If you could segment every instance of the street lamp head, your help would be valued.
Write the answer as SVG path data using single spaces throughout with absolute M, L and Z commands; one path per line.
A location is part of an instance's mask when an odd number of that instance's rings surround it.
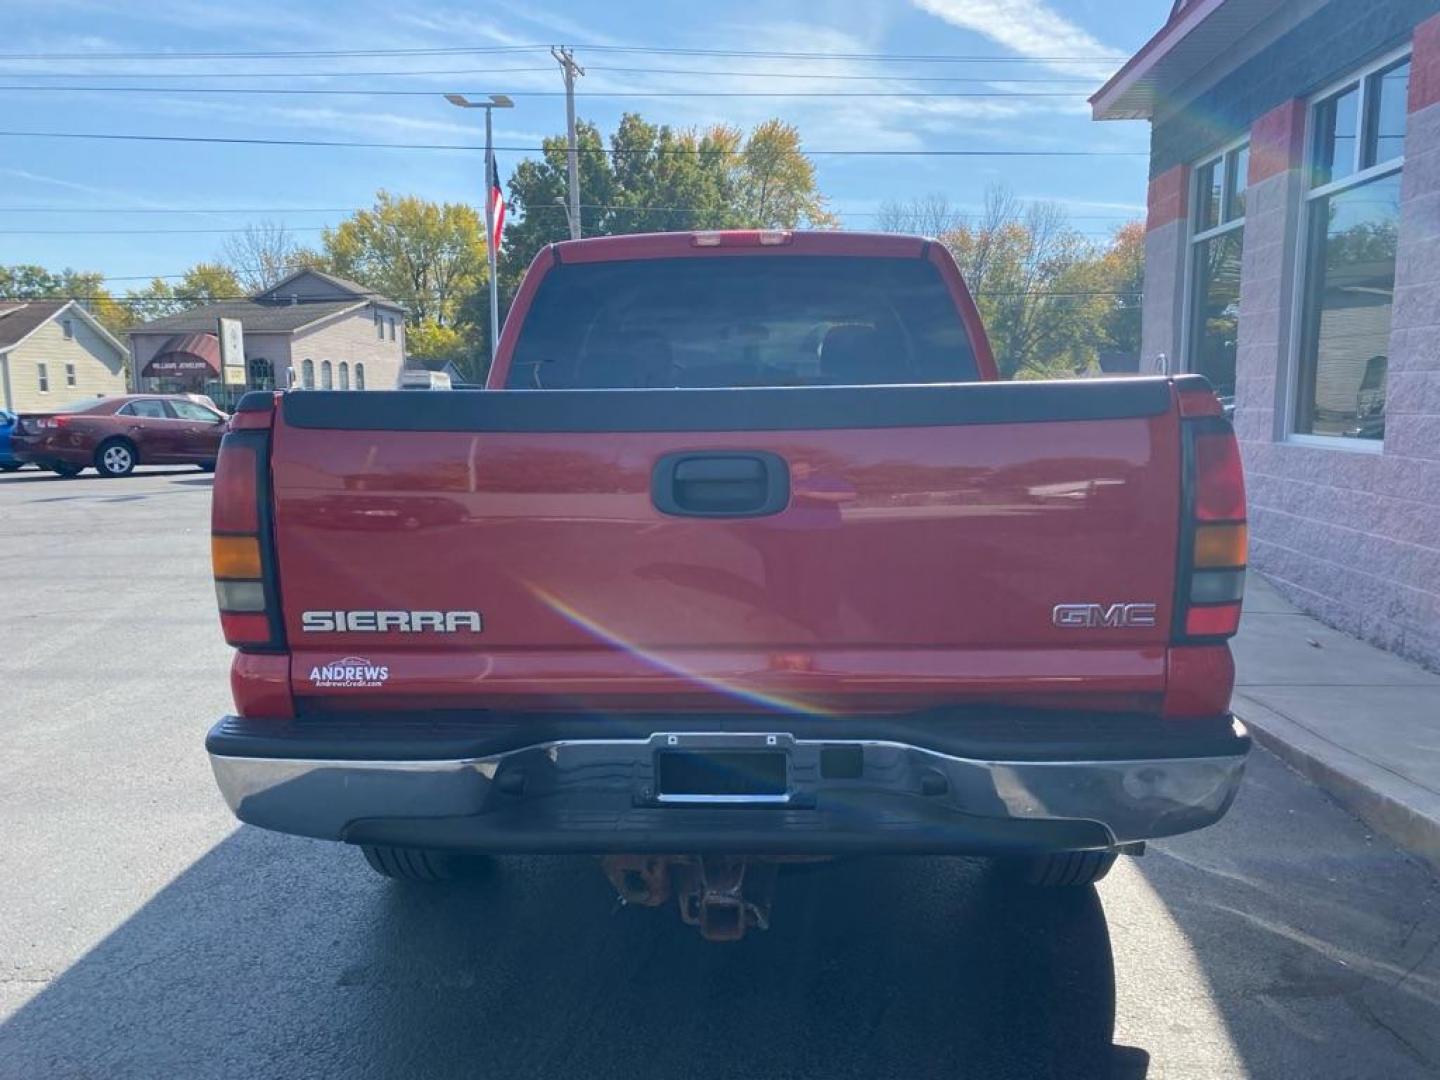
M 463 95 L 454 93 L 448 93 L 443 96 L 453 105 L 464 108 L 481 108 L 485 109 L 498 108 L 514 108 L 514 101 L 504 94 L 491 94 L 488 101 L 472 101 Z

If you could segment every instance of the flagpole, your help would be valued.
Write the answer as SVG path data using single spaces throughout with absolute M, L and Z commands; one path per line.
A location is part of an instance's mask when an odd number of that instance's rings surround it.
M 486 242 L 489 276 L 490 331 L 490 351 L 492 365 L 497 354 L 499 331 L 498 294 L 496 240 L 494 226 L 494 199 L 492 193 L 498 176 L 495 166 L 492 133 L 492 109 L 485 108 L 485 205 Z
M 492 128 L 492 109 L 513 107 L 513 101 L 503 94 L 490 94 L 488 102 L 472 101 L 459 94 L 444 94 L 445 98 L 453 105 L 464 108 L 482 108 L 485 112 L 484 212 L 489 285 L 490 321 L 490 357 L 493 364 L 498 348 L 499 328 L 497 253 L 497 238 L 495 234 L 495 205 L 492 193 L 498 188 L 498 172 L 495 165 Z

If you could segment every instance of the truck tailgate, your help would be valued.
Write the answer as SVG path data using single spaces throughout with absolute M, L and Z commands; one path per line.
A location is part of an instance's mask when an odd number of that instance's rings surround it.
M 783 389 L 287 393 L 274 422 L 271 465 L 279 571 L 296 698 L 336 707 L 777 708 L 837 712 L 946 703 L 1093 699 L 1097 707 L 1161 695 L 1175 584 L 1180 488 L 1180 429 L 1171 385 L 1163 378 L 1070 382 Z

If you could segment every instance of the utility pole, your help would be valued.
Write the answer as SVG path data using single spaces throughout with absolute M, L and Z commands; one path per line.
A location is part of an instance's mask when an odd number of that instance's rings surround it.
M 583 76 L 586 71 L 575 62 L 572 49 L 564 46 L 551 47 L 552 56 L 560 65 L 564 74 L 566 94 L 567 124 L 567 152 L 569 199 L 568 217 L 571 239 L 581 239 L 581 222 L 579 196 L 578 153 L 574 96 L 576 74 Z

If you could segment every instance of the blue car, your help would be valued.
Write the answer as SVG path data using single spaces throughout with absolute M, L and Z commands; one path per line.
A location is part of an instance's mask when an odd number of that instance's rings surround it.
M 16 422 L 15 414 L 0 408 L 0 471 L 13 471 L 19 469 L 22 463 L 17 460 L 11 453 L 11 434 Z

